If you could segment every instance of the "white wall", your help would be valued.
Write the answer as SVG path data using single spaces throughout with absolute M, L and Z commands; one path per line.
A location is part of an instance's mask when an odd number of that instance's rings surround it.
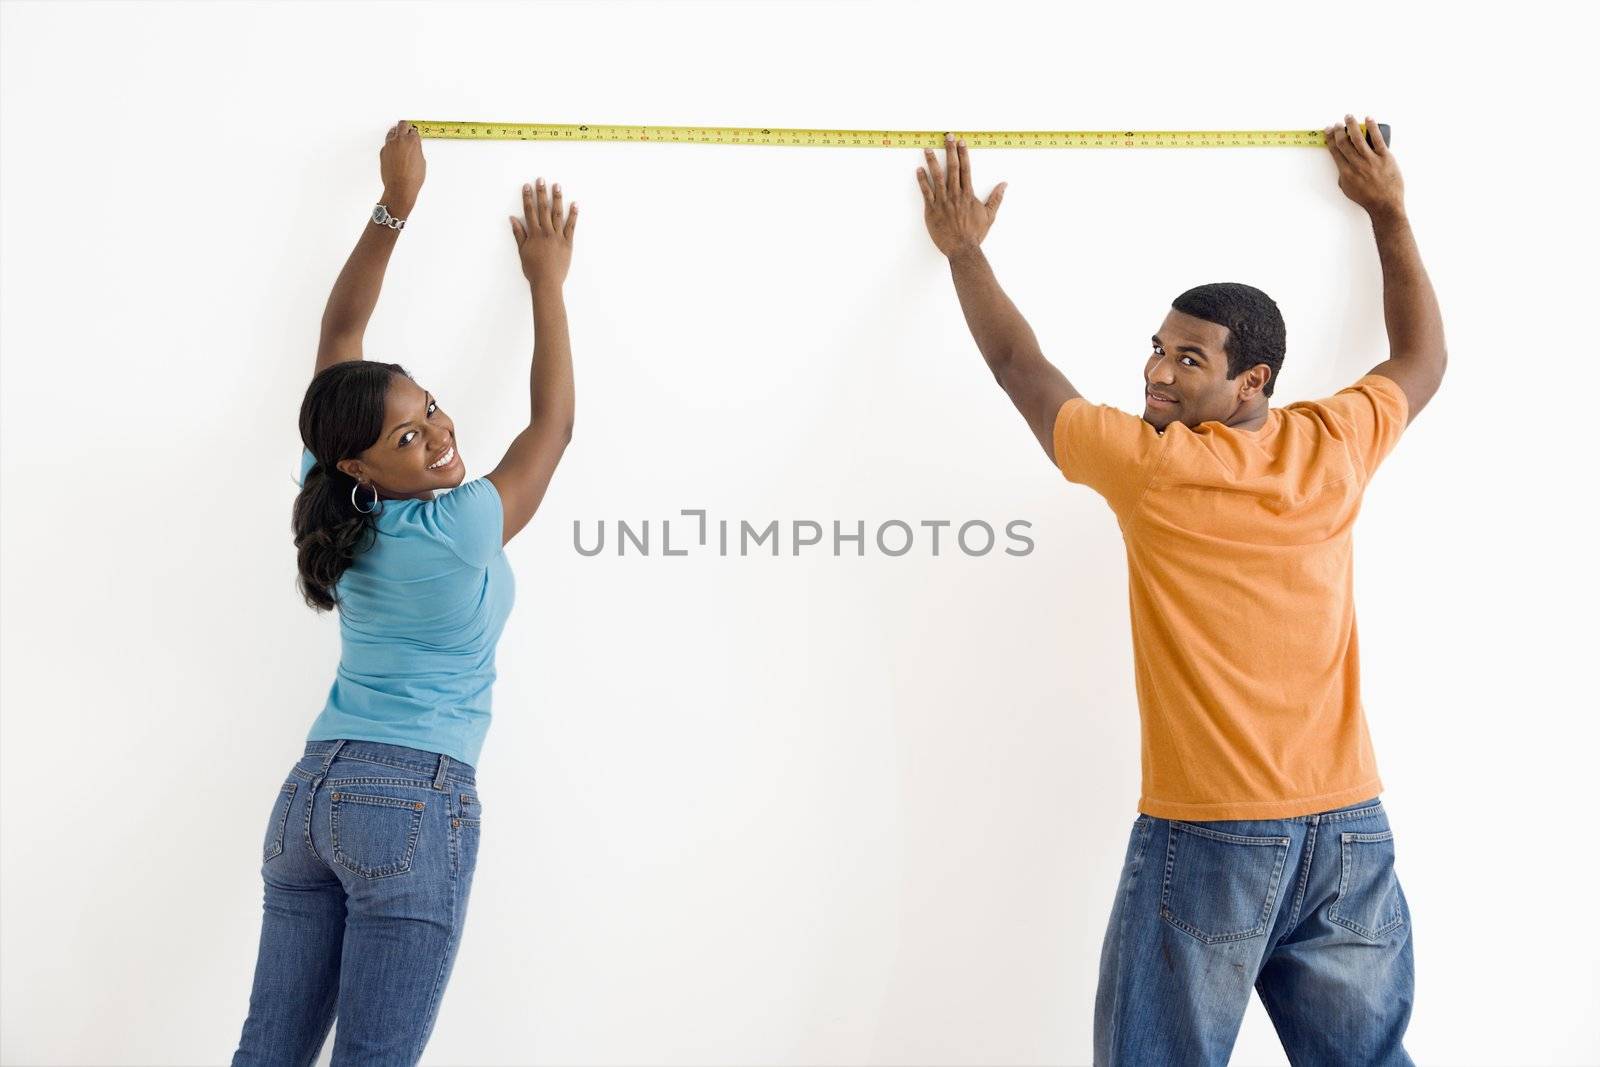
M 1595 1063 L 1594 783 L 1592 429 L 1600 382 L 1594 335 L 1594 150 L 1577 97 L 1589 58 L 1576 14 L 1524 2 L 1490 20 L 1380 6 L 1137 6 L 1121 16 L 999 6 L 9 4 L 0 11 L 3 232 L 3 890 L 0 894 L 0 1059 L 9 1064 L 201 1064 L 228 1059 L 246 1007 L 260 914 L 259 849 L 267 806 L 324 697 L 337 661 L 337 623 L 298 601 L 288 526 L 301 402 L 325 298 L 379 191 L 377 150 L 396 118 L 926 128 L 1319 128 L 1353 110 L 1392 124 L 1414 226 L 1445 315 L 1452 372 L 1371 486 L 1356 536 L 1365 700 L 1416 928 L 1418 1000 L 1408 1043 L 1420 1063 Z M 983 366 L 921 217 L 916 151 L 426 142 L 428 183 L 392 261 L 366 352 L 405 363 L 455 417 L 470 477 L 488 471 L 525 418 L 532 317 L 507 225 L 524 179 L 554 177 L 583 207 L 568 294 L 580 408 L 575 439 L 539 516 L 509 549 L 520 597 L 500 646 L 495 720 L 479 769 L 488 820 L 468 927 L 428 1064 L 1086 1064 L 1098 953 L 1139 788 L 1123 547 L 1104 502 L 1055 473 Z M 973 152 L 979 192 L 1011 182 L 985 250 L 1050 355 L 1089 397 L 1137 411 L 1146 340 L 1178 291 L 1208 280 L 1248 280 L 1278 299 L 1291 343 L 1275 403 L 1331 394 L 1387 356 L 1371 230 L 1320 150 Z M 1031 556 L 580 558 L 572 521 L 661 519 L 697 506 L 729 520 L 1029 519 Z M 1245 1019 L 1235 1063 L 1285 1062 L 1258 1002 Z

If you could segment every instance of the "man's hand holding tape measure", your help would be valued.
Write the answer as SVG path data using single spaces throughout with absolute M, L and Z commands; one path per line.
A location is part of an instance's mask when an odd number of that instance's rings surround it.
M 965 140 L 945 134 L 945 166 L 942 170 L 933 149 L 924 149 L 926 166 L 917 168 L 927 230 L 937 249 L 947 257 L 963 314 L 990 371 L 1023 416 L 1047 456 L 1055 463 L 1053 436 L 1055 417 L 1065 402 L 1082 395 L 1044 355 L 1029 324 L 1002 289 L 980 247 L 999 210 L 1007 182 L 998 183 L 983 202 L 976 197 Z M 1339 187 L 1347 197 L 1367 211 L 1379 237 L 1379 249 L 1386 262 L 1397 256 L 1415 258 L 1404 209 L 1403 184 L 1398 166 L 1378 125 L 1368 116 L 1364 133 L 1351 114 L 1341 124 L 1325 127 L 1322 137 L 1337 167 Z M 1406 308 L 1390 331 L 1407 338 L 1410 323 L 1437 320 L 1420 293 L 1407 292 L 1397 298 Z M 1423 386 L 1406 384 L 1408 397 L 1425 402 Z M 1417 344 L 1424 348 L 1432 344 L 1431 334 Z
M 1376 220 L 1404 215 L 1404 188 L 1399 168 L 1372 116 L 1366 118 L 1367 137 L 1363 137 L 1353 115 L 1346 114 L 1343 124 L 1326 126 L 1324 134 L 1329 151 L 1338 169 L 1338 185 L 1348 198 L 1363 208 Z

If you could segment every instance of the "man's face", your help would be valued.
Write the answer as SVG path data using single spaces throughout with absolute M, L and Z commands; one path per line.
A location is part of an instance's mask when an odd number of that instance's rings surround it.
M 1261 364 L 1231 380 L 1227 378 L 1227 357 L 1224 350 L 1229 328 L 1171 309 L 1152 341 L 1152 350 L 1144 371 L 1145 395 L 1144 419 L 1160 431 L 1175 420 L 1192 428 L 1209 419 L 1226 423 L 1243 407 L 1255 401 L 1271 372 Z

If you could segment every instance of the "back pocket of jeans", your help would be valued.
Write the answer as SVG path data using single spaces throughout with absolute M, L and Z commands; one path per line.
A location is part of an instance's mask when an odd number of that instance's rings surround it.
M 281 787 L 270 816 L 263 847 L 263 862 L 272 859 L 283 851 L 286 834 L 287 819 L 297 787 L 297 782 L 284 782 Z
M 1189 823 L 1171 822 L 1169 826 L 1166 870 L 1159 913 L 1167 922 L 1205 943 L 1241 940 L 1266 934 L 1290 847 L 1290 838 L 1279 836 L 1240 836 Z
M 330 794 L 331 841 L 335 860 L 348 870 L 367 878 L 391 876 L 409 871 L 417 845 L 426 805 L 420 800 L 337 791 Z
M 1340 833 L 1341 869 L 1338 892 L 1327 913 L 1329 920 L 1347 928 L 1368 940 L 1375 941 L 1404 922 L 1400 890 L 1394 867 L 1395 856 L 1392 829 L 1379 832 L 1344 832 Z

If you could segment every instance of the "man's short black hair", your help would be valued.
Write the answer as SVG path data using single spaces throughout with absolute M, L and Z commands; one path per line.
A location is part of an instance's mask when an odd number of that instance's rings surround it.
M 1204 284 L 1187 290 L 1172 302 L 1172 307 L 1182 313 L 1227 327 L 1229 332 L 1224 347 L 1228 360 L 1227 378 L 1232 379 L 1257 364 L 1266 364 L 1272 372 L 1262 392 L 1270 399 L 1278 378 L 1286 347 L 1286 330 L 1284 321 L 1276 304 L 1265 292 L 1243 283 L 1224 282 Z

